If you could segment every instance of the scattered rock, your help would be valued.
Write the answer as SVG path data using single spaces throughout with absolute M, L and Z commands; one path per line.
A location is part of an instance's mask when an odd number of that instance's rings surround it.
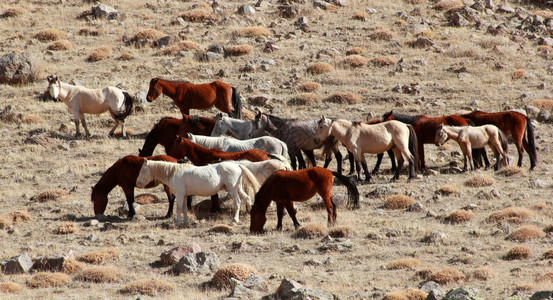
M 551 116 L 551 112 L 547 110 L 542 110 L 537 114 L 536 119 L 539 123 L 540 122 L 544 123 L 551 122 L 552 118 Z
M 60 255 L 48 256 L 37 259 L 34 263 L 32 269 L 40 271 L 57 272 L 61 272 L 63 269 L 64 263 L 68 258 L 74 259 L 71 251 L 69 255 Z
M 240 299 L 260 299 L 259 291 L 264 293 L 267 292 L 267 285 L 264 279 L 256 274 L 252 273 L 246 280 L 242 281 L 237 280 L 232 278 L 235 284 L 229 296 Z
M 422 242 L 431 243 L 443 242 L 446 237 L 447 236 L 443 233 L 438 231 L 432 231 L 431 233 L 425 236 L 422 240 Z
M 7 274 L 17 274 L 26 273 L 33 267 L 33 263 L 31 257 L 27 253 L 23 253 L 23 254 L 13 257 L 1 263 L 0 262 L 0 266 L 2 273 Z
M 119 15 L 118 11 L 114 8 L 110 6 L 100 3 L 100 4 L 92 8 L 92 14 L 95 18 L 102 19 L 104 18 L 108 20 L 116 19 Z
M 537 291 L 539 292 L 535 292 L 530 298 L 530 300 L 544 300 L 553 299 L 553 291 Z
M 180 261 L 181 258 L 190 253 L 200 252 L 201 248 L 199 244 L 193 242 L 188 244 L 179 246 L 164 252 L 160 256 L 161 261 L 167 265 L 172 265 Z
M 484 298 L 480 297 L 477 296 L 475 291 L 471 289 L 459 288 L 448 291 L 446 294 L 442 299 L 443 300 L 484 300 Z
M 444 293 L 439 284 L 433 281 L 425 281 L 419 284 L 419 289 L 429 294 L 429 295 L 432 294 L 436 299 L 440 299 L 443 297 Z
M 211 252 L 197 252 L 195 253 L 190 253 L 181 258 L 178 263 L 174 266 L 173 271 L 177 273 L 190 273 L 211 272 L 215 271 L 219 268 L 220 264 L 219 258 L 215 253 Z
M 319 247 L 318 248 L 319 251 L 330 251 L 345 252 L 352 251 L 353 245 L 353 243 L 349 240 L 341 241 L 343 240 L 338 239 L 337 240 L 328 242 Z
M 28 53 L 10 53 L 0 56 L 0 83 L 13 84 L 24 84 L 35 80 L 33 72 L 33 65 L 31 57 Z
M 255 8 L 249 5 L 243 5 L 238 8 L 238 13 L 242 15 L 252 15 L 256 13 L 256 12 Z

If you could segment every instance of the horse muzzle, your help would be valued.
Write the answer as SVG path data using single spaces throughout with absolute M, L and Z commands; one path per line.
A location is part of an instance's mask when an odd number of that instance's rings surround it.
M 315 138 L 314 141 L 315 144 L 317 144 L 321 143 L 321 139 L 319 138 Z
M 436 146 L 440 147 L 442 145 L 439 143 L 435 143 Z

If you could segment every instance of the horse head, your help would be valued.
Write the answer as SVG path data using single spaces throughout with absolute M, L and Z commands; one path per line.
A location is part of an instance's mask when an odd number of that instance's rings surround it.
M 325 117 L 326 116 L 322 116 L 320 120 L 317 123 L 317 129 L 314 135 L 314 143 L 319 144 L 330 135 L 331 127 L 333 120 Z
M 140 188 L 144 188 L 152 181 L 153 177 L 151 168 L 150 168 L 148 159 L 144 158 L 139 174 L 136 181 L 136 187 Z
M 60 92 L 61 88 L 61 84 L 57 76 L 56 76 L 51 75 L 47 77 L 48 85 L 48 91 L 50 95 L 53 99 L 58 99 Z
M 393 110 L 390 110 L 390 111 L 384 114 L 383 113 L 382 120 L 383 121 L 395 120 L 394 119 L 394 117 Z
M 91 202 L 93 202 L 93 206 L 95 215 L 102 214 L 104 213 L 107 205 L 108 200 L 107 195 L 106 193 L 101 193 L 98 189 L 93 186 L 91 189 Z
M 160 78 L 156 77 L 150 80 L 149 89 L 147 94 L 146 99 L 148 102 L 152 102 L 154 100 L 162 93 L 162 89 L 160 85 L 158 83 Z
M 266 211 L 265 213 L 262 209 L 261 210 L 259 205 L 256 205 L 255 202 L 250 211 L 251 222 L 250 223 L 250 232 L 254 234 L 261 234 L 264 232 L 263 228 L 266 222 Z
M 448 135 L 444 129 L 444 124 L 440 124 L 437 128 L 435 135 L 435 145 L 439 147 L 440 146 L 444 144 L 448 139 Z

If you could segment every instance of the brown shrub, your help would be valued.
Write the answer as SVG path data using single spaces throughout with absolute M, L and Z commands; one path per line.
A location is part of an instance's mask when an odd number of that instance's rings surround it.
M 239 56 L 248 55 L 252 52 L 253 48 L 254 47 L 248 44 L 242 44 L 240 45 L 236 45 L 232 46 L 225 50 L 225 54 L 229 56 Z
M 103 248 L 77 256 L 77 260 L 87 262 L 87 263 L 98 264 L 103 262 L 109 259 L 117 257 L 120 253 L 119 249 L 115 247 L 109 247 L 107 248 Z
M 130 60 L 134 58 L 132 54 L 128 52 L 124 52 L 126 53 L 122 53 L 118 59 L 121 60 L 126 61 Z
M 416 202 L 412 197 L 405 195 L 398 194 L 396 195 L 392 195 L 388 197 L 385 201 L 384 206 L 384 208 L 389 209 L 404 209 L 408 207 L 410 205 Z
M 351 50 L 346 51 L 346 55 L 359 55 L 363 53 L 364 53 L 364 49 L 361 47 L 354 47 L 350 49 Z
M 458 224 L 467 222 L 473 219 L 475 215 L 473 212 L 465 210 L 457 210 L 449 215 L 446 219 L 446 222 L 449 222 L 453 224 Z
M 237 36 L 238 37 L 255 37 L 264 36 L 266 37 L 271 35 L 272 34 L 270 30 L 264 27 L 258 26 L 254 26 L 252 27 L 244 27 L 236 29 L 233 31 L 233 35 Z
M 486 281 L 494 277 L 495 277 L 495 275 L 493 271 L 488 267 L 481 267 L 474 270 L 473 271 L 471 275 L 474 278 L 481 281 Z
M 22 115 L 21 121 L 26 124 L 36 124 L 44 122 L 44 120 L 41 116 L 33 115 L 24 115 L 23 117 Z
M 54 42 L 47 47 L 47 50 L 58 51 L 63 51 L 72 50 L 73 48 L 73 46 L 71 42 L 67 40 L 60 40 Z
M 542 202 L 535 204 L 532 208 L 535 210 L 542 210 L 546 208 L 547 206 L 547 204 L 543 202 Z
M 553 231 L 553 224 L 551 224 L 547 225 L 544 229 L 544 232 L 548 233 L 552 233 Z
M 389 293 L 384 296 L 383 300 L 423 300 L 427 298 L 428 294 L 422 290 L 409 288 L 403 291 L 394 291 Z
M 519 291 L 531 291 L 535 289 L 535 286 L 532 284 L 519 284 L 514 286 L 514 290 Z
M 536 49 L 538 55 L 546 59 L 550 57 L 553 52 L 553 47 L 546 45 L 540 45 L 539 47 L 538 45 L 537 51 Z
M 530 105 L 531 105 L 543 110 L 547 110 L 549 111 L 553 110 L 553 99 L 538 99 L 530 101 Z
M 134 201 L 139 204 L 144 205 L 148 204 L 152 204 L 161 202 L 159 198 L 156 195 L 147 193 L 149 194 L 143 194 L 136 196 Z
M 105 46 L 97 48 L 93 50 L 87 58 L 86 61 L 91 62 L 95 62 L 100 61 L 106 59 L 112 55 L 112 51 L 111 47 Z
M 411 39 L 407 41 L 406 42 L 407 45 L 412 48 L 417 48 L 421 49 L 423 48 L 427 48 L 434 45 L 434 43 L 430 38 L 424 37 L 420 37 L 416 39 Z
M 345 57 L 343 61 L 344 64 L 349 66 L 353 68 L 363 67 L 367 65 L 367 63 L 368 59 L 360 55 L 353 54 Z
M 445 185 L 440 188 L 441 189 L 436 190 L 435 194 L 446 195 L 459 194 L 460 192 L 459 188 L 457 186 L 451 185 Z
M 8 7 L 0 16 L 0 17 L 5 18 L 12 17 L 16 17 L 21 15 L 28 14 L 28 12 L 25 8 L 21 7 Z
M 321 74 L 330 72 L 334 70 L 334 67 L 331 65 L 325 62 L 318 62 L 313 64 L 307 68 L 307 72 L 311 73 L 312 74 Z
M 551 248 L 549 249 L 542 254 L 542 257 L 545 259 L 553 259 L 553 248 Z
M 68 194 L 68 192 L 62 189 L 53 189 L 51 190 L 43 191 L 32 197 L 31 196 L 31 200 L 37 201 L 40 202 L 44 202 L 55 201 L 59 199 L 59 198 Z
M 331 237 L 336 238 L 351 238 L 357 236 L 357 233 L 355 229 L 354 229 L 350 226 L 345 225 L 343 226 L 337 226 L 330 229 L 328 233 Z
M 235 263 L 222 267 L 217 270 L 213 276 L 212 280 L 213 286 L 219 289 L 224 289 L 232 287 L 233 284 L 230 278 L 234 278 L 238 280 L 242 281 L 248 278 L 252 274 L 258 274 L 257 270 L 253 267 L 249 265 L 240 263 Z
M 95 267 L 90 267 L 85 269 L 78 274 L 75 278 L 80 281 L 98 283 L 113 282 L 118 280 L 120 276 L 120 273 L 118 269 L 112 266 L 97 266 Z
M 415 34 L 415 37 L 419 38 L 422 37 L 432 39 L 438 38 L 438 36 L 436 34 L 429 30 L 423 30 Z
M 228 226 L 230 225 L 222 224 L 216 224 L 209 229 L 208 232 L 215 233 L 220 233 L 229 234 L 233 232 L 232 227 Z
M 101 28 L 94 29 L 88 28 L 81 28 L 78 33 L 79 35 L 90 36 L 99 36 L 104 34 L 105 33 L 105 29 Z
M 10 218 L 5 218 L 7 217 L 0 216 L 0 229 L 2 229 L 9 228 L 12 224 L 12 222 Z
M 168 47 L 157 52 L 156 55 L 160 56 L 175 55 L 179 53 L 181 51 L 187 51 L 195 49 L 199 49 L 199 45 L 198 44 L 194 42 L 189 40 L 184 40 L 186 41 L 182 41 L 175 45 Z
M 386 267 L 387 270 L 410 269 L 421 264 L 419 260 L 411 258 L 407 258 L 409 259 L 401 259 L 392 261 L 387 264 Z
M 393 32 L 387 29 L 381 29 L 377 30 L 372 34 L 370 36 L 372 39 L 377 40 L 384 40 L 388 41 L 392 39 L 394 36 Z
M 546 236 L 546 234 L 543 230 L 538 227 L 534 225 L 524 225 L 514 230 L 508 237 L 510 239 L 517 241 L 526 241 L 531 240 L 537 238 L 541 238 Z
M 26 211 L 21 210 L 17 210 L 9 213 L 6 215 L 7 219 L 11 220 L 12 223 L 15 224 L 23 222 L 26 222 L 31 220 L 31 215 Z
M 318 96 L 314 93 L 302 93 L 291 97 L 287 103 L 287 104 L 291 106 L 306 106 L 314 104 L 318 102 L 319 102 L 319 100 Z
M 371 62 L 374 66 L 381 67 L 393 65 L 397 64 L 396 63 L 396 61 L 394 59 L 386 57 L 376 57 L 372 59 L 371 58 Z
M 514 176 L 523 172 L 522 168 L 519 167 L 514 165 L 509 165 L 504 167 L 498 171 L 498 174 L 504 175 L 505 177 L 509 177 Z
M 526 208 L 518 207 L 509 207 L 502 210 L 493 213 L 488 216 L 487 221 L 490 222 L 500 222 L 519 223 L 523 220 L 529 219 L 529 218 L 533 217 L 534 213 Z
M 531 250 L 527 246 L 521 245 L 517 245 L 510 249 L 504 257 L 505 260 L 514 260 L 527 259 L 529 258 L 531 254 Z
M 79 232 L 79 229 L 75 223 L 65 223 L 58 225 L 54 231 L 57 234 L 70 234 Z
M 464 185 L 470 187 L 480 187 L 491 186 L 491 185 L 495 184 L 495 180 L 490 176 L 488 175 L 480 174 L 472 177 L 465 181 Z
M 205 9 L 199 8 L 195 9 L 188 11 L 185 12 L 182 14 L 178 16 L 182 18 L 186 21 L 193 22 L 202 22 L 202 21 L 214 19 L 214 14 Z
M 156 40 L 158 39 L 166 36 L 166 34 L 162 32 L 155 29 L 143 29 L 137 33 L 133 36 L 132 40 L 136 41 L 141 40 Z
M 34 275 L 27 283 L 28 286 L 32 288 L 38 288 L 59 287 L 64 286 L 70 283 L 72 279 L 68 275 L 63 273 L 59 273 L 39 272 Z
M 366 21 L 366 20 L 368 16 L 366 12 L 362 11 L 363 12 L 357 12 L 353 14 L 352 19 L 356 20 L 365 21 Z
M 85 266 L 84 264 L 77 261 L 73 258 L 68 258 L 64 260 L 62 268 L 62 272 L 68 274 L 73 274 L 79 272 L 83 270 Z
M 134 294 L 138 293 L 152 297 L 160 296 L 159 295 L 166 292 L 172 291 L 176 288 L 173 284 L 169 284 L 155 279 L 144 279 L 140 280 L 136 280 L 128 284 L 120 290 L 121 293 L 126 294 Z
M 451 268 L 445 268 L 434 272 L 430 275 L 429 279 L 438 283 L 441 284 L 457 283 L 458 282 L 465 279 L 466 276 L 462 273 L 455 269 Z
M 515 79 L 522 79 L 526 77 L 527 73 L 527 71 L 523 69 L 517 69 L 519 70 L 515 70 L 512 74 L 512 78 Z
M 531 14 L 536 15 L 546 18 L 553 18 L 553 12 L 552 12 L 548 10 L 536 10 Z M 542 5 L 547 4 L 551 4 L 546 1 L 542 0 L 533 0 L 535 1 L 530 1 L 536 4 Z
M 327 230 L 325 226 L 317 223 L 318 224 L 308 224 L 301 227 L 292 235 L 294 238 L 307 239 L 319 238 L 324 236 L 327 234 Z
M 58 40 L 66 37 L 66 33 L 57 29 L 53 28 L 49 28 L 40 31 L 33 36 L 35 38 L 42 42 L 45 42 Z
M 438 10 L 451 11 L 456 11 L 464 7 L 465 6 L 463 1 L 461 0 L 440 0 L 435 6 L 434 4 L 434 9 Z
M 20 284 L 13 282 L 0 282 L 0 292 L 5 293 L 18 293 L 23 290 L 23 288 Z
M 454 58 L 477 58 L 481 57 L 481 56 L 480 52 L 475 49 L 471 48 L 466 49 L 464 48 L 456 47 L 444 53 L 448 56 Z
M 345 93 L 336 93 L 331 95 L 324 99 L 323 100 L 324 102 L 328 102 L 342 104 L 354 104 L 359 103 L 361 102 L 361 98 L 359 96 L 349 92 Z
M 298 88 L 300 91 L 309 92 L 313 92 L 318 90 L 322 87 L 321 86 L 319 83 L 310 81 L 308 82 L 304 82 L 299 85 Z
M 542 275 L 540 275 L 536 278 L 536 282 L 553 282 L 553 272 L 549 272 Z

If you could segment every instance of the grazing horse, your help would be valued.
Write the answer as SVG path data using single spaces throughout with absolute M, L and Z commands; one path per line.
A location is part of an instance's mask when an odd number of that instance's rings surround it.
M 523 153 L 525 149 L 528 153 L 530 161 L 530 170 L 533 170 L 536 165 L 537 159 L 537 154 L 534 136 L 534 130 L 529 118 L 520 113 L 512 111 L 489 113 L 481 111 L 473 111 L 473 112 L 461 115 L 461 117 L 469 119 L 477 125 L 493 124 L 499 128 L 502 132 L 508 136 L 510 135 L 517 149 L 519 157 L 517 164 L 518 168 L 522 166 Z
M 356 168 L 359 180 L 361 179 L 360 164 L 361 164 L 365 173 L 367 182 L 370 181 L 371 175 L 368 171 L 364 153 L 369 153 L 378 154 L 386 151 L 392 149 L 397 160 L 397 168 L 394 176 L 391 180 L 397 180 L 405 158 L 408 159 L 410 168 L 409 179 L 416 177 L 415 168 L 415 163 L 417 155 L 417 136 L 411 126 L 395 120 L 370 125 L 365 123 L 353 122 L 341 119 L 334 120 L 323 117 L 318 122 L 318 127 L 314 137 L 316 143 L 327 138 L 331 135 L 335 137 L 339 140 L 352 152 L 356 162 Z
M 470 163 L 471 170 L 474 170 L 474 166 L 473 162 L 471 149 L 476 149 L 483 148 L 488 144 L 496 157 L 496 162 L 494 169 L 498 171 L 500 159 L 500 155 L 503 156 L 506 165 L 508 165 L 508 159 L 501 144 L 501 132 L 496 126 L 491 124 L 473 127 L 471 126 L 460 126 L 462 127 L 449 126 L 440 124 L 435 134 L 435 142 L 437 146 L 440 146 L 450 139 L 455 140 L 460 146 L 464 156 L 464 171 L 468 170 L 468 164 Z
M 125 119 L 132 112 L 133 104 L 133 99 L 128 92 L 122 90 L 116 87 L 110 86 L 100 89 L 91 89 L 81 86 L 68 84 L 59 80 L 57 76 L 48 76 L 48 91 L 53 98 L 61 99 L 72 112 L 76 129 L 76 136 L 80 136 L 79 125 L 81 121 L 87 137 L 91 135 L 87 127 L 84 114 L 100 114 L 108 110 L 116 123 L 109 133 L 111 137 L 120 122 L 122 129 L 122 136 L 126 138 Z
M 218 113 L 215 117 L 216 122 L 210 136 L 216 137 L 219 136 L 228 135 L 232 136 L 240 140 L 245 140 L 249 138 L 247 134 L 251 131 L 252 123 L 254 123 L 250 120 L 243 120 L 232 118 L 225 116 L 224 117 L 222 113 Z
M 236 208 L 234 216 L 234 221 L 239 222 L 239 213 L 241 205 L 241 198 L 247 199 L 246 203 L 251 203 L 251 197 L 244 191 L 253 189 L 256 192 L 259 188 L 259 184 L 252 173 L 246 167 L 233 162 L 224 162 L 203 166 L 196 166 L 184 167 L 178 164 L 168 162 L 156 161 L 151 161 L 145 158 L 136 181 L 136 187 L 144 187 L 153 180 L 157 180 L 169 186 L 176 193 L 177 207 L 177 212 L 176 225 L 180 227 L 183 218 L 182 226 L 188 224 L 187 208 L 184 204 L 184 198 L 189 195 L 210 196 L 223 189 L 227 190 L 235 202 Z
M 264 151 L 270 154 L 277 155 L 289 160 L 288 153 L 288 149 L 286 144 L 277 138 L 270 136 L 265 136 L 244 140 L 240 140 L 230 137 L 224 136 L 216 137 L 201 135 L 195 135 L 188 132 L 187 136 L 190 141 L 209 149 L 217 149 L 228 152 L 235 152 L 256 149 Z
M 189 115 L 190 109 L 208 109 L 214 106 L 220 110 L 228 114 L 232 117 L 240 119 L 242 116 L 242 105 L 240 97 L 236 89 L 228 84 L 220 81 L 214 81 L 210 83 L 200 84 L 195 84 L 184 81 L 172 81 L 156 78 L 151 79 L 148 92 L 146 98 L 148 102 L 152 102 L 162 93 L 166 95 L 172 99 L 183 115 Z
M 167 117 L 162 118 L 151 130 L 148 134 L 143 145 L 142 149 L 139 149 L 139 156 L 148 156 L 152 155 L 156 146 L 160 143 L 165 149 L 165 153 L 173 144 L 177 135 L 185 136 L 189 133 L 204 135 L 209 135 L 212 130 L 215 123 L 215 120 L 203 117 L 184 115 L 182 119 Z
M 321 167 L 314 167 L 293 171 L 279 171 L 275 173 L 265 181 L 255 196 L 255 201 L 250 213 L 251 219 L 250 228 L 250 232 L 255 233 L 262 233 L 266 220 L 266 212 L 272 200 L 276 202 L 278 216 L 277 230 L 282 230 L 282 225 L 284 207 L 292 219 L 296 230 L 300 225 L 296 218 L 296 212 L 294 208 L 293 202 L 301 202 L 309 200 L 317 193 L 321 196 L 327 211 L 328 217 L 328 224 L 331 225 L 336 222 L 336 207 L 332 199 L 332 188 L 334 180 L 334 176 L 347 187 L 350 205 L 351 203 L 355 209 L 359 204 L 359 193 L 357 188 L 353 182 L 347 177 Z
M 97 183 L 92 187 L 91 200 L 93 203 L 95 215 L 104 214 L 108 201 L 108 195 L 116 186 L 120 186 L 124 191 L 129 210 L 127 219 L 132 219 L 136 213 L 133 205 L 134 201 L 134 189 L 136 185 L 136 179 L 145 158 L 129 155 L 118 160 L 110 167 L 106 171 Z M 169 201 L 169 208 L 165 217 L 168 218 L 172 215 L 174 200 L 175 199 L 170 188 L 165 185 L 163 185 Z M 148 156 L 147 159 L 158 161 L 177 162 L 177 159 L 166 155 Z M 158 186 L 160 183 L 156 181 L 152 181 L 145 186 L 145 188 L 152 188 Z

